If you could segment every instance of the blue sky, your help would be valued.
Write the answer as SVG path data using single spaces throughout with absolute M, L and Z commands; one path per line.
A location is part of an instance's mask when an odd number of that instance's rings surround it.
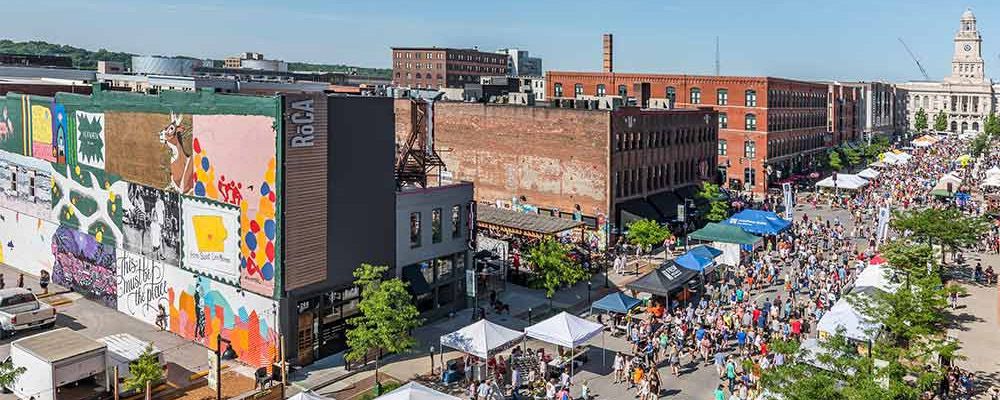
M 949 73 L 953 38 L 961 13 L 970 6 L 976 14 L 983 37 L 987 74 L 1000 79 L 1000 0 L 672 0 L 652 1 L 624 0 L 511 0 L 499 2 L 447 0 L 404 1 L 388 0 L 268 0 L 62 0 L 28 1 L 16 0 L 6 3 L 2 37 L 17 40 L 39 39 L 94 49 L 101 47 L 138 53 L 220 58 L 243 51 L 260 51 L 270 58 L 389 67 L 389 47 L 430 45 L 487 49 L 518 46 L 544 58 L 545 70 L 599 70 L 602 32 L 615 33 L 615 65 L 617 71 L 710 74 L 714 71 L 715 36 L 720 37 L 722 74 L 765 75 L 805 79 L 882 80 L 899 81 L 921 78 L 918 70 L 896 38 L 902 36 L 919 57 L 934 80 Z

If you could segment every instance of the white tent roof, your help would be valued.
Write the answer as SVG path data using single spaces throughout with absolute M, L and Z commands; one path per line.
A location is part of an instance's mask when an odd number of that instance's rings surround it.
M 307 390 L 299 393 L 289 398 L 288 400 L 333 400 L 332 398 L 321 396 L 312 391 Z
M 856 175 L 846 174 L 837 174 L 837 180 L 834 182 L 832 175 L 816 183 L 816 186 L 823 187 L 854 190 L 867 185 L 868 181 Z
M 899 160 L 907 161 L 911 159 L 913 156 L 908 153 L 903 152 L 899 153 L 894 153 L 896 158 Z
M 880 172 L 872 168 L 867 168 L 857 173 L 858 176 L 866 179 L 870 179 L 878 177 L 880 174 Z
M 376 400 L 462 400 L 461 398 L 449 395 L 427 387 L 417 382 L 412 381 L 384 395 L 377 397 Z
M 856 340 L 865 341 L 874 338 L 877 331 L 881 327 L 876 323 L 866 322 L 861 314 L 848 302 L 846 298 L 842 298 L 836 302 L 826 314 L 824 314 L 817 325 L 817 330 L 832 335 L 836 334 L 839 328 L 843 328 L 845 337 Z
M 483 319 L 456 331 L 440 337 L 440 344 L 484 359 L 489 357 L 492 352 L 504 350 L 523 337 L 524 333 L 516 331 Z
M 985 172 L 986 177 L 989 178 L 995 176 L 1000 176 L 1000 167 L 996 166 L 993 166 Z
M 575 316 L 564 311 L 559 314 L 526 328 L 525 333 L 530 337 L 546 342 L 566 347 L 575 347 L 585 343 L 602 332 L 604 327 L 600 324 Z
M 861 292 L 865 292 L 874 289 L 889 293 L 895 292 L 899 285 L 891 281 L 887 273 L 892 271 L 886 268 L 886 263 L 870 265 L 860 272 L 855 281 L 852 293 Z
M 1000 176 L 989 176 L 981 182 L 979 186 L 979 187 L 983 188 L 984 187 L 1000 187 Z

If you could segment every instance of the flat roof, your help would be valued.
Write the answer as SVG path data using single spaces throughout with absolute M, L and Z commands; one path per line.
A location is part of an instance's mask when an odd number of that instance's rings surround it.
M 68 328 L 60 328 L 14 341 L 12 344 L 39 358 L 48 362 L 53 363 L 95 351 L 105 349 L 106 345 Z
M 504 230 L 511 230 L 515 233 L 526 234 L 530 236 L 552 235 L 584 225 L 583 221 L 577 221 L 532 213 L 528 213 L 488 206 L 477 207 L 476 224 L 490 225 Z
M 612 72 L 590 71 L 564 71 L 550 70 L 545 73 L 547 77 L 551 75 L 602 76 L 625 78 L 642 78 L 646 77 L 661 78 L 695 79 L 710 80 L 740 80 L 782 82 L 813 85 L 826 85 L 815 81 L 769 76 L 749 76 L 727 75 L 705 75 L 678 73 L 653 73 L 631 72 Z

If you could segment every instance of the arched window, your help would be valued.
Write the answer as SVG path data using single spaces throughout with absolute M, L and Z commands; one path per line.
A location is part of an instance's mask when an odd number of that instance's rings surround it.
M 744 179 L 745 185 L 748 189 L 746 190 L 752 190 L 756 183 L 756 175 L 754 169 L 749 167 L 744 169 Z
M 744 144 L 744 156 L 749 159 L 755 159 L 756 153 L 756 146 L 754 140 L 747 140 Z
M 421 79 L 422 77 L 421 73 L 416 73 L 415 76 L 416 79 Z
M 691 88 L 690 91 L 690 103 L 693 104 L 700 104 L 701 102 L 701 92 L 699 88 Z
M 580 83 L 576 83 L 574 86 L 574 96 L 582 96 L 583 94 L 583 85 Z
M 748 107 L 756 107 L 757 105 L 757 95 L 755 90 L 746 90 L 745 95 L 745 105 Z
M 718 142 L 718 155 L 722 156 L 726 156 L 728 152 L 728 145 L 727 140 L 723 139 L 719 139 Z
M 563 97 L 563 88 L 561 83 L 555 83 L 553 87 L 554 93 L 554 97 Z
M 726 89 L 717 89 L 717 105 L 727 105 L 728 103 L 728 90 Z
M 968 131 L 968 123 L 966 122 L 962 122 L 961 125 L 961 129 L 960 133 L 964 133 L 967 129 Z
M 720 129 L 724 129 L 728 128 L 728 117 L 726 113 L 720 113 L 718 119 L 719 117 L 719 127 Z
M 979 126 L 978 122 L 973 122 L 972 125 L 972 130 L 975 131 L 979 131 Z
M 952 132 L 957 132 L 957 123 L 958 122 L 952 121 L 950 125 L 951 131 Z
M 596 94 L 598 96 L 605 96 L 606 94 L 606 86 L 603 84 L 599 84 L 597 85 Z
M 618 95 L 622 97 L 623 98 L 627 98 L 628 94 L 627 88 L 626 85 L 619 85 L 618 88 Z
M 755 131 L 757 126 L 757 120 L 755 114 L 749 113 L 745 115 L 745 130 L 751 131 Z
M 673 86 L 668 86 L 666 89 L 666 97 L 670 102 L 672 104 L 676 102 L 676 90 Z

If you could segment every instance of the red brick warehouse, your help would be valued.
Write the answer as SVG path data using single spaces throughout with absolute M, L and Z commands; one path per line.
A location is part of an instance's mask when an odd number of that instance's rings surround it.
M 712 76 L 602 72 L 575 72 L 549 71 L 546 78 L 548 99 L 567 99 L 597 96 L 628 98 L 637 94 L 628 92 L 637 84 L 649 83 L 651 101 L 678 108 L 710 106 L 719 112 L 719 136 L 717 154 L 719 176 L 724 177 L 723 184 L 733 189 L 763 193 L 770 182 L 810 168 L 814 165 L 813 155 L 827 149 L 833 143 L 827 131 L 827 84 L 768 77 Z

